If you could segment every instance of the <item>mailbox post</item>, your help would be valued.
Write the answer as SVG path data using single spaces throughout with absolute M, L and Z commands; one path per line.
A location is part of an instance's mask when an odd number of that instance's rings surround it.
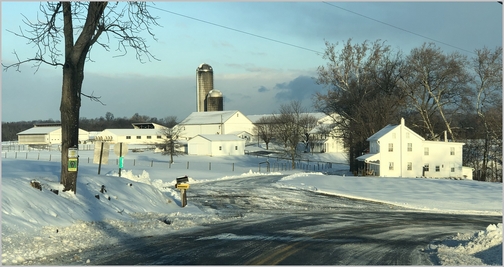
M 188 181 L 188 177 L 187 176 L 183 176 L 183 177 L 176 178 L 176 181 L 175 188 L 179 189 L 181 193 L 181 206 L 184 207 L 187 205 L 187 200 L 186 191 L 189 187 Z

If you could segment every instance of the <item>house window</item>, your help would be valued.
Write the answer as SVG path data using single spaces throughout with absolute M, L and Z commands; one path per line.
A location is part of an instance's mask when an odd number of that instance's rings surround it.
M 162 138 L 159 134 L 157 137 L 157 139 L 161 139 Z
M 392 139 L 396 139 L 396 133 L 392 133 Z
M 219 150 L 222 150 L 222 146 L 219 146 Z
M 450 155 L 455 155 L 455 148 L 454 147 L 450 147 Z
M 393 143 L 389 143 L 388 146 L 388 150 L 389 152 L 393 152 Z
M 408 152 L 412 152 L 412 143 L 407 143 L 407 150 Z
M 238 146 L 235 146 L 235 150 L 238 150 Z
M 407 165 L 407 170 L 410 171 L 412 170 L 412 162 L 408 162 Z
M 393 162 L 389 162 L 389 170 L 394 170 L 394 163 Z
M 147 139 L 151 139 L 151 136 L 147 136 Z
M 428 147 L 424 147 L 424 155 L 428 156 L 429 154 L 429 148 Z
M 126 139 L 131 139 L 131 136 L 126 136 Z
M 438 165 L 435 166 L 435 171 L 438 172 L 440 172 L 440 166 Z
M 136 139 L 141 139 L 141 136 L 136 136 Z
M 408 132 L 406 132 L 405 135 L 408 140 L 410 137 L 410 133 Z
M 453 167 L 451 167 L 451 172 L 455 172 L 455 168 Z
M 425 172 L 428 172 L 429 170 L 429 164 L 425 164 L 424 167 Z

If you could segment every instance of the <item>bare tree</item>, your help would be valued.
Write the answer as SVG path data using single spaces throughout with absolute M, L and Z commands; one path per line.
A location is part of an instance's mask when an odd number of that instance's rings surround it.
M 26 63 L 33 63 L 37 70 L 43 64 L 61 68 L 63 72 L 62 95 L 60 109 L 61 114 L 62 140 L 61 174 L 60 181 L 64 186 L 64 191 L 72 191 L 76 194 L 77 171 L 73 172 L 68 171 L 68 148 L 78 148 L 79 115 L 82 96 L 101 102 L 98 97 L 82 92 L 82 86 L 84 79 L 84 67 L 86 62 L 90 57 L 91 48 L 97 44 L 109 52 L 109 43 L 111 37 L 116 38 L 118 46 L 116 51 L 123 55 L 127 54 L 127 47 L 132 48 L 136 53 L 136 58 L 142 62 L 145 56 L 149 59 L 154 58 L 149 51 L 145 40 L 140 34 L 145 31 L 154 37 L 150 27 L 157 25 L 156 18 L 150 15 L 146 2 L 118 2 L 114 3 L 104 2 L 61 2 L 53 3 L 40 3 L 40 8 L 43 18 L 38 18 L 34 23 L 25 17 L 24 23 L 28 27 L 28 31 L 21 30 L 17 33 L 10 31 L 36 47 L 35 56 L 22 60 L 14 53 L 18 59 L 17 63 L 6 65 L 2 64 L 5 70 L 12 68 L 20 70 L 20 66 Z M 106 37 L 104 42 L 100 42 L 102 36 Z
M 178 124 L 177 117 L 178 116 L 167 116 L 167 117 L 160 119 L 160 123 L 169 128 L 171 128 Z
M 290 158 L 292 163 L 292 168 L 295 169 L 295 160 L 301 158 L 301 153 L 297 150 L 298 145 L 302 142 L 305 135 L 310 130 L 309 126 L 316 124 L 317 119 L 305 111 L 302 107 L 300 101 L 293 101 L 288 104 L 281 105 L 279 112 L 279 114 L 274 114 L 273 116 L 275 123 L 275 136 L 284 143 L 284 154 Z
M 164 143 L 161 145 L 163 149 L 162 155 L 170 155 L 170 163 L 174 163 L 173 157 L 176 156 L 185 155 L 184 146 L 180 140 L 180 137 L 184 128 L 181 127 L 174 126 L 170 128 L 164 128 L 160 130 L 160 134 L 164 137 Z
M 334 131 L 336 138 L 342 138 L 348 149 L 348 155 L 350 167 L 350 171 L 357 171 L 358 165 L 355 159 L 368 147 L 367 138 L 386 125 L 394 121 L 398 121 L 399 113 L 404 105 L 405 95 L 398 83 L 403 65 L 402 56 L 400 52 L 393 54 L 389 46 L 379 40 L 372 43 L 366 41 L 361 44 L 352 44 L 350 38 L 343 46 L 341 50 L 336 49 L 337 44 L 326 43 L 326 50 L 323 57 L 328 61 L 326 65 L 318 67 L 318 74 L 317 83 L 325 86 L 328 90 L 326 94 L 316 93 L 314 106 L 318 110 L 332 116 L 338 131 Z
M 269 144 L 272 140 L 274 137 L 274 129 L 275 131 L 274 118 L 271 116 L 264 116 L 266 117 L 262 117 L 255 123 L 255 127 L 254 129 L 255 133 L 258 137 L 259 138 L 265 142 L 267 151 L 269 148 Z
M 470 77 L 467 72 L 466 68 L 466 57 L 456 52 L 446 55 L 437 47 L 433 43 L 427 44 L 423 43 L 422 47 L 413 49 L 407 59 L 406 67 L 401 76 L 403 83 L 402 83 L 408 94 L 409 104 L 415 108 L 421 116 L 423 121 L 424 127 L 429 133 L 428 139 L 437 140 L 440 138 L 440 132 L 436 131 L 433 121 L 436 114 L 440 116 L 445 128 L 454 142 L 456 138 L 451 126 L 451 119 L 447 111 L 455 112 L 462 102 L 464 97 L 469 93 L 468 83 Z
M 471 65 L 475 75 L 473 79 L 474 91 L 476 98 L 476 104 L 475 109 L 483 127 L 484 134 L 480 160 L 481 160 L 481 171 L 476 173 L 482 174 L 478 178 L 485 181 L 489 172 L 488 169 L 491 158 L 496 159 L 500 157 L 498 151 L 501 151 L 500 155 L 502 156 L 502 48 L 499 47 L 492 51 L 486 47 L 475 51 L 477 56 L 472 59 Z M 502 178 L 502 170 L 499 177 Z M 499 164 L 494 162 L 494 166 Z M 492 178 L 489 180 L 496 180 Z M 494 170 L 492 173 L 496 173 Z

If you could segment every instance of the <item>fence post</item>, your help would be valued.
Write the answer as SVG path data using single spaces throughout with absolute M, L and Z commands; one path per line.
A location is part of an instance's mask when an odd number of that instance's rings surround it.
M 136 166 L 136 159 L 134 159 L 134 164 L 132 165 Z
M 187 167 L 185 168 L 189 169 L 189 161 L 187 161 Z
M 234 173 L 234 163 L 232 163 L 232 170 Z
M 40 159 L 40 153 L 38 153 L 37 161 L 38 160 Z
M 153 159 L 151 162 L 151 167 L 153 167 Z
M 29 158 L 28 157 L 28 152 L 26 152 L 26 158 L 25 159 Z
M 211 162 L 209 162 L 209 170 L 211 170 Z
M 17 159 L 17 152 L 15 152 L 15 159 Z
M 49 161 L 51 161 L 51 159 L 52 155 L 50 153 Z

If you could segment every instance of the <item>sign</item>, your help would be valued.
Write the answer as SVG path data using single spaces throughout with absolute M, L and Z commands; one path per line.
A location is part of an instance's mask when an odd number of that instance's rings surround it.
M 181 184 L 176 184 L 176 188 L 179 189 L 189 189 L 189 184 L 183 183 Z
M 77 171 L 77 167 L 78 163 L 77 162 L 77 158 L 69 158 L 68 163 L 68 171 L 74 172 Z
M 108 160 L 110 148 L 110 144 L 106 142 L 95 142 L 94 150 L 93 163 L 96 164 L 100 164 L 100 152 L 101 154 L 101 164 L 108 164 Z M 101 152 L 102 145 L 103 143 L 103 149 Z
M 77 148 L 68 148 L 68 157 L 71 158 L 77 158 L 78 156 L 78 152 Z
M 124 164 L 124 157 L 119 157 L 119 161 L 118 165 L 119 163 L 119 168 L 123 168 Z
M 127 144 L 122 142 L 120 143 L 116 143 L 114 146 L 114 152 L 118 157 L 121 156 L 125 156 L 127 154 L 128 148 Z M 121 149 L 121 143 L 122 145 L 122 152 Z

